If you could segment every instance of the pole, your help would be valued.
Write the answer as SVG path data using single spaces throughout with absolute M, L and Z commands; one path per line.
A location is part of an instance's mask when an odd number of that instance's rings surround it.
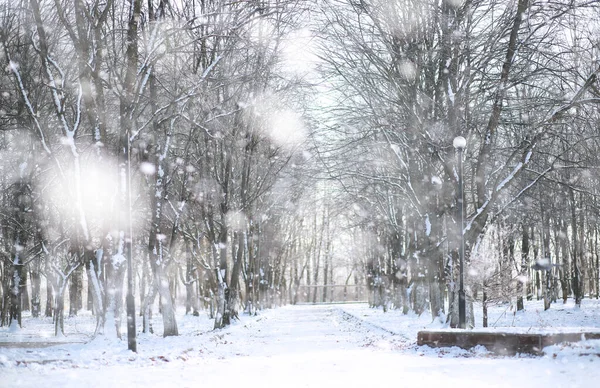
M 126 301 L 128 349 L 134 352 L 137 352 L 136 330 L 135 311 L 135 302 L 133 292 L 134 287 L 132 263 L 132 245 L 133 241 L 132 224 L 131 176 L 131 161 L 130 142 L 129 131 L 127 131 L 127 137 L 126 141 L 127 147 L 126 151 L 127 155 L 126 175 L 127 195 L 127 202 L 126 213 L 127 223 L 126 227 L 128 231 L 124 237 L 124 243 L 127 265 L 127 290 Z
M 457 147 L 458 155 L 458 204 L 460 215 L 460 239 L 459 258 L 460 264 L 459 297 L 459 328 L 464 329 L 466 328 L 466 301 L 464 287 L 464 255 L 465 251 L 464 238 L 464 201 L 463 178 L 463 170 L 462 155 L 463 147 Z
M 135 329 L 136 325 L 135 320 L 135 305 L 133 291 L 133 280 L 131 260 L 131 242 L 126 243 L 129 247 L 129 252 L 127 256 L 128 278 L 128 283 L 126 300 L 127 318 L 128 349 L 134 352 L 137 352 L 136 332 Z

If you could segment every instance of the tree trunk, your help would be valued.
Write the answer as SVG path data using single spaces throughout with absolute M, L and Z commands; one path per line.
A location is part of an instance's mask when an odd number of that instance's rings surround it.
M 142 330 L 143 333 L 153 333 L 152 320 L 152 310 L 156 296 L 158 292 L 158 288 L 155 282 L 154 276 L 151 281 L 146 293 L 142 298 L 142 302 L 141 307 L 143 320 L 142 325 L 143 329 Z
M 7 326 L 10 322 L 9 318 L 10 300 L 10 268 L 7 266 L 0 265 L 1 294 L 0 295 L 1 299 L 0 304 L 1 311 L 0 312 L 0 327 Z
M 50 280 L 49 281 L 48 276 L 47 274 L 46 287 L 46 296 L 45 317 L 51 317 L 53 316 L 54 306 L 54 301 L 55 295 L 54 297 L 53 287 Z
M 229 298 L 229 288 L 227 282 L 228 273 L 227 258 L 227 248 L 228 232 L 227 228 L 223 224 L 219 238 L 219 249 L 215 249 L 214 252 L 217 256 L 218 261 L 218 265 L 216 269 L 217 289 L 216 301 L 217 303 L 217 309 L 215 319 L 214 328 L 217 329 L 223 328 L 231 323 L 230 308 L 228 304 Z
M 32 288 L 31 297 L 31 307 L 32 317 L 37 318 L 41 315 L 41 276 L 39 271 L 34 264 L 34 268 L 32 269 L 30 277 L 31 281 L 31 290 Z
M 554 259 L 556 263 L 556 267 L 552 271 L 553 291 L 552 302 L 556 302 L 558 298 L 559 291 L 559 287 L 560 275 L 561 271 L 560 269 L 562 265 L 561 262 L 560 247 L 561 243 L 560 230 L 560 221 L 555 218 L 553 224 L 554 249 L 553 253 Z
M 150 233 L 150 243 L 153 247 L 150 253 L 150 261 L 153 274 L 154 284 L 157 288 L 160 299 L 160 307 L 162 314 L 164 331 L 163 332 L 163 337 L 171 336 L 175 336 L 179 335 L 175 314 L 174 306 L 170 289 L 168 279 L 165 275 L 162 264 L 164 259 L 162 256 L 162 243 L 156 239 L 156 234 Z
M 66 284 L 60 284 L 56 286 L 57 291 L 54 315 L 55 336 L 64 336 L 64 295 Z
M 313 234 L 314 242 L 312 255 L 313 263 L 313 275 L 314 291 L 312 295 L 312 302 L 315 303 L 317 302 L 318 290 L 317 286 L 318 286 L 319 273 L 321 253 L 323 240 L 323 236 L 325 216 L 325 212 L 324 212 L 321 226 L 319 227 L 317 220 L 318 220 L 317 214 L 315 211 L 313 229 L 314 227 L 314 236 Z
M 548 260 L 550 265 L 552 264 L 550 246 L 550 230 L 549 217 L 545 216 L 544 212 L 543 207 L 540 213 L 541 219 L 541 228 L 542 260 Z M 550 269 L 541 272 L 542 279 L 542 283 L 544 306 L 544 310 L 548 310 L 551 306 L 550 285 L 550 278 L 552 270 L 550 266 Z
M 22 325 L 22 307 L 23 291 L 26 284 L 25 279 L 26 275 L 25 266 L 28 238 L 28 234 L 26 229 L 28 214 L 27 209 L 29 205 L 30 198 L 22 171 L 19 182 L 15 184 L 14 196 L 16 201 L 14 209 L 14 216 L 17 226 L 14 234 L 12 256 L 11 281 L 10 292 L 9 325 L 17 324 L 20 328 Z
M 102 265 L 103 249 L 100 249 L 93 251 L 86 250 L 84 254 L 84 260 L 86 264 L 88 278 L 89 288 L 91 288 L 91 298 L 87 300 L 89 305 L 91 299 L 96 317 L 96 326 L 94 334 L 104 334 L 104 330 L 106 321 L 107 304 L 104 298 L 105 294 L 102 281 L 101 280 L 101 273 L 104 266 Z
M 483 290 L 482 304 L 483 308 L 483 321 L 482 325 L 484 328 L 488 327 L 488 308 L 487 291 L 486 286 L 484 283 Z
M 28 290 L 28 273 L 30 272 L 25 269 L 22 271 L 23 275 L 21 287 L 22 292 L 21 293 L 21 310 L 24 311 L 29 311 L 31 310 L 29 293 Z
M 521 311 L 524 310 L 523 291 L 523 283 L 530 283 L 527 278 L 527 265 L 529 261 L 529 242 L 528 227 L 522 224 L 522 234 L 521 255 L 521 259 L 519 275 L 516 285 L 517 285 L 517 311 Z
M 596 226 L 594 236 L 596 237 L 594 238 L 595 250 L 594 248 L 596 260 L 595 267 L 594 271 L 596 284 L 596 299 L 600 299 L 600 253 L 598 243 L 598 229 Z
M 566 220 L 562 220 L 560 224 L 560 244 L 561 248 L 562 264 L 560 270 L 560 277 L 562 294 L 563 304 L 566 304 L 569 295 L 570 283 L 571 283 L 569 278 L 570 270 L 570 255 L 568 243 L 568 229 L 568 225 Z
M 12 274 L 11 280 L 10 297 L 9 320 L 9 325 L 15 325 L 22 326 L 21 307 L 22 291 L 23 265 L 21 262 L 20 254 L 16 253 L 11 272 Z
M 431 244 L 429 248 L 433 250 L 429 254 L 430 257 L 428 261 L 429 265 L 428 271 L 429 293 L 430 309 L 432 317 L 432 321 L 439 319 L 441 320 L 445 313 L 444 310 L 444 301 L 442 295 L 441 283 L 443 282 L 441 278 L 443 272 L 442 253 L 435 245 Z M 394 277 L 394 274 L 390 275 Z
M 571 187 L 569 191 L 571 211 L 572 244 L 572 288 L 575 299 L 575 304 L 580 307 L 582 298 L 581 291 L 582 286 L 581 282 L 580 259 L 580 253 L 581 255 L 577 218 L 575 196 L 574 191 Z
M 94 309 L 94 288 L 91 280 L 90 273 L 90 267 L 89 260 L 86 260 L 86 274 L 88 282 L 87 291 L 86 289 L 87 297 L 86 310 L 91 312 L 95 315 L 99 313 Z
M 161 164 L 159 155 L 154 155 L 154 163 L 157 173 L 153 189 L 151 192 L 151 201 L 152 205 L 151 210 L 152 217 L 150 235 L 149 233 L 148 253 L 154 284 L 157 289 L 159 296 L 159 309 L 162 314 L 164 330 L 163 336 L 178 336 L 178 331 L 173 301 L 168 279 L 165 273 L 165 265 L 166 261 L 164 249 L 164 236 L 161 232 L 161 228 L 163 197 L 163 192 L 164 188 L 163 181 L 165 172 Z
M 125 256 L 123 255 L 124 237 L 123 233 L 120 234 L 117 253 L 110 255 L 105 255 L 105 260 L 109 262 L 105 267 L 107 283 L 107 289 L 105 293 L 105 299 L 104 304 L 106 307 L 105 323 L 109 328 L 113 329 L 117 338 L 121 339 L 121 317 L 123 302 L 123 293 L 124 279 L 126 272 Z M 114 335 L 108 332 L 109 337 Z M 107 334 L 105 330 L 103 334 Z
M 186 273 L 185 277 L 186 297 L 186 314 L 192 313 L 193 316 L 199 316 L 198 305 L 198 295 L 196 291 L 197 283 L 201 282 L 201 279 L 198 279 L 198 272 L 195 267 L 194 269 L 193 256 L 189 245 L 186 241 Z
M 82 276 L 82 270 L 77 270 L 70 276 L 69 295 L 69 317 L 76 316 L 78 311 L 82 308 L 82 294 L 83 290 L 82 285 L 83 285 Z
M 328 302 L 328 292 L 327 294 L 328 285 L 329 277 L 328 279 L 329 271 L 329 256 L 327 252 L 326 253 L 324 259 L 324 276 L 323 283 L 324 285 L 322 293 L 321 301 L 324 303 Z
M 234 234 L 234 240 L 236 241 L 237 247 L 235 251 L 234 262 L 231 273 L 229 287 L 227 306 L 229 306 L 229 311 L 230 319 L 236 318 L 238 317 L 237 306 L 239 302 L 238 298 L 239 290 L 239 280 L 242 264 L 244 262 L 246 254 L 245 249 L 245 238 L 246 236 L 244 231 L 236 231 Z

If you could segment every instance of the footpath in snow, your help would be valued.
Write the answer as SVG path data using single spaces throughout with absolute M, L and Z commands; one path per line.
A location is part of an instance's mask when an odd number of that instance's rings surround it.
M 204 317 L 183 317 L 180 322 L 181 337 L 163 338 L 157 334 L 140 336 L 137 355 L 127 351 L 125 341 L 98 338 L 90 343 L 61 345 L 41 349 L 0 347 L 0 387 L 37 387 L 41 386 L 76 387 L 191 387 L 218 385 L 252 387 L 371 387 L 383 384 L 387 386 L 452 387 L 594 387 L 600 379 L 600 359 L 597 355 L 597 342 L 587 341 L 583 346 L 591 351 L 572 352 L 568 346 L 551 350 L 543 357 L 518 356 L 514 357 L 496 357 L 481 349 L 466 351 L 454 348 L 434 349 L 416 346 L 413 336 L 422 324 L 427 325 L 427 317 L 408 317 L 371 309 L 364 305 L 330 306 L 289 306 L 263 312 L 257 317 L 244 317 L 226 330 L 210 331 L 211 321 Z M 5 333 L 0 331 L 0 341 Z

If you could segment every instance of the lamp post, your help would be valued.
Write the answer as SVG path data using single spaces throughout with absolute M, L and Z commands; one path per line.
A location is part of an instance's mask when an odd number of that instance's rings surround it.
M 466 146 L 466 138 L 459 136 L 454 138 L 453 145 L 457 153 L 458 181 L 458 206 L 460 214 L 460 225 L 459 223 L 460 233 L 459 262 L 460 262 L 459 283 L 459 328 L 464 329 L 466 328 L 466 302 L 464 286 L 464 255 L 465 251 L 464 238 L 464 201 L 463 178 L 463 172 L 462 153 Z

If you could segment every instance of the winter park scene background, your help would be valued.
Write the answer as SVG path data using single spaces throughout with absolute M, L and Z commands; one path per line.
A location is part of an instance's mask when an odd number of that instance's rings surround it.
M 600 2 L 593 0 L 0 0 L 0 387 L 49 385 L 71 387 L 242 385 L 276 387 L 359 387 L 385 385 L 492 387 L 594 387 L 600 379 L 600 328 Z M 507 343 L 519 335 L 574 335 L 576 339 L 523 352 L 510 347 L 419 345 L 418 332 L 435 331 L 481 338 L 504 334 Z

